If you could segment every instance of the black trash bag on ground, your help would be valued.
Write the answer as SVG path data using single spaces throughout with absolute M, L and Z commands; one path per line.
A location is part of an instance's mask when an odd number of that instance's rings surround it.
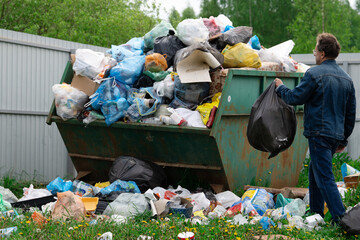
M 360 234 L 360 204 L 357 205 L 344 215 L 340 221 L 340 226 L 348 233 L 353 235 L 357 235 Z
M 166 36 L 159 37 L 155 39 L 154 44 L 154 53 L 159 53 L 163 55 L 166 55 L 166 59 L 168 67 L 169 67 L 173 66 L 174 62 L 174 58 L 176 54 L 177 51 L 181 49 L 186 47 L 178 37 L 174 35 L 176 33 L 172 30 L 169 30 L 169 34 Z
M 221 52 L 226 46 L 227 45 L 231 45 L 231 46 L 235 45 L 240 42 L 244 43 L 248 43 L 250 39 L 252 36 L 252 27 L 245 26 L 241 26 L 229 30 L 221 35 L 217 35 L 212 38 L 209 39 L 210 44 L 211 46 L 216 48 L 217 49 Z
M 247 131 L 247 137 L 251 146 L 258 150 L 271 153 L 269 159 L 288 148 L 293 142 L 296 132 L 296 128 L 297 122 L 294 108 L 283 101 L 275 92 L 275 82 L 273 82 L 259 97 L 253 105 L 251 111 Z
M 105 210 L 107 206 L 117 198 L 120 194 L 125 193 L 125 191 L 113 191 L 115 192 L 111 192 L 107 195 L 101 194 L 103 193 L 99 193 L 95 196 L 99 198 L 99 201 L 96 209 L 95 214 L 102 214 Z
M 114 162 L 109 172 L 109 180 L 111 183 L 119 179 L 125 181 L 133 181 L 137 184 L 139 188 L 142 193 L 146 191 L 150 188 L 152 189 L 158 186 L 164 186 L 166 183 L 166 176 L 164 170 L 159 166 L 153 162 L 140 160 L 134 157 L 128 156 L 119 156 Z

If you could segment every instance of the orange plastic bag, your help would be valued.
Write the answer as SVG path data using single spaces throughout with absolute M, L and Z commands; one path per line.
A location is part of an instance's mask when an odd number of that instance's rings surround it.
M 71 192 L 69 191 L 65 191 L 67 192 L 57 193 L 57 195 L 58 199 L 54 207 L 54 209 L 51 216 L 53 220 L 65 220 L 68 218 L 73 218 L 77 220 L 83 220 L 84 217 L 85 219 L 86 210 L 84 204 L 79 196 L 77 196 Z
M 42 226 L 45 222 L 46 224 L 46 218 L 40 213 L 35 211 L 31 216 L 31 217 L 35 223 L 36 223 L 40 226 Z
M 145 69 L 146 71 L 155 72 L 165 71 L 168 67 L 166 59 L 164 56 L 158 53 L 154 53 L 145 57 Z

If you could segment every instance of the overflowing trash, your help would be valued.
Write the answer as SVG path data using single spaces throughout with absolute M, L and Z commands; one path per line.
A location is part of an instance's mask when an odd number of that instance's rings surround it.
M 221 96 L 222 88 L 225 82 L 219 83 L 219 73 L 224 74 L 221 81 L 225 81 L 227 72 L 225 68 L 237 68 L 248 70 L 283 71 L 287 72 L 306 71 L 307 65 L 299 64 L 289 56 L 295 42 L 289 40 L 267 49 L 260 45 L 261 40 L 258 36 L 253 34 L 253 28 L 246 26 L 233 26 L 231 21 L 223 14 L 216 17 L 193 19 L 186 19 L 180 22 L 176 29 L 168 22 L 162 21 L 142 37 L 135 37 L 120 45 L 112 45 L 105 53 L 93 51 L 89 49 L 77 49 L 73 57 L 73 69 L 75 73 L 71 86 L 65 83 L 53 85 L 57 115 L 64 120 L 76 118 L 86 124 L 99 120 L 105 120 L 107 126 L 119 121 L 161 125 L 173 125 L 204 128 L 211 128 Z M 175 119 L 159 111 L 163 106 L 173 108 L 179 116 Z M 202 121 L 199 121 L 199 112 Z
M 71 84 L 57 84 L 53 86 L 57 115 L 64 120 L 76 118 L 85 124 L 90 124 L 95 121 L 103 121 L 109 126 L 119 121 L 123 122 L 182 127 L 211 128 L 221 101 L 221 95 L 229 68 L 238 68 L 244 70 L 293 72 L 306 70 L 308 66 L 298 63 L 289 56 L 295 44 L 290 40 L 267 49 L 261 46 L 259 38 L 254 34 L 251 26 L 232 26 L 232 22 L 224 15 L 204 19 L 187 19 L 179 23 L 176 31 L 170 23 L 164 21 L 157 25 L 142 38 L 136 37 L 121 45 L 113 45 L 105 54 L 86 49 L 78 49 L 74 56 L 73 68 L 75 75 Z M 88 221 L 90 225 L 97 224 L 97 215 L 117 224 L 124 224 L 129 219 L 150 211 L 152 218 L 163 218 L 169 215 L 173 215 L 186 219 L 193 224 L 208 224 L 208 219 L 225 218 L 234 225 L 258 224 L 266 231 L 275 226 L 282 227 L 282 222 L 287 221 L 286 227 L 290 226 L 309 231 L 320 228 L 324 224 L 324 220 L 320 215 L 304 216 L 307 208 L 309 196 L 293 189 L 281 189 L 277 192 L 254 186 L 245 190 L 243 195 L 239 196 L 230 191 L 215 192 L 203 190 L 191 191 L 180 186 L 175 187 L 167 186 L 166 175 L 161 167 L 152 162 L 144 161 L 131 156 L 121 156 L 116 158 L 108 174 L 108 182 L 98 183 L 94 185 L 78 180 L 66 181 L 58 177 L 48 184 L 45 189 L 35 189 L 32 185 L 24 191 L 24 197 L 19 200 L 6 190 L 0 188 L 0 212 L 13 211 L 17 214 L 14 208 L 24 208 L 39 207 L 38 211 L 33 212 L 31 219 L 41 227 L 49 221 L 66 221 L 71 218 L 80 221 Z M 259 112 L 270 111 L 258 117 L 252 113 L 247 134 L 250 144 L 260 150 L 270 152 L 272 157 L 289 147 L 294 139 L 296 128 L 296 118 L 293 109 L 280 103 L 273 107 L 282 109 L 280 115 L 286 116 L 279 128 L 271 127 L 272 119 L 280 117 L 273 114 L 269 106 L 259 106 Z M 183 232 L 178 235 L 178 239 L 192 239 L 196 236 L 191 232 Z M 344 165 L 344 177 L 359 172 Z M 351 220 L 342 224 L 347 225 L 354 219 L 354 213 L 359 208 L 355 208 L 347 214 Z M 112 239 L 112 232 L 101 234 L 98 239 Z M 280 129 L 286 123 L 290 124 L 288 128 Z M 137 239 L 149 239 L 142 235 Z

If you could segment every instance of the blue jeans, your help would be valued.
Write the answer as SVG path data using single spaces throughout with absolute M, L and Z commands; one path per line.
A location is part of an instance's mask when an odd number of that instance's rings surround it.
M 327 137 L 318 136 L 316 137 L 309 137 L 309 150 L 311 159 L 309 169 L 309 183 L 310 205 L 310 210 L 324 216 L 323 212 L 324 210 L 324 201 L 325 201 L 334 221 L 338 222 L 345 212 L 340 193 L 339 193 L 332 170 L 332 158 L 339 144 L 338 140 Z

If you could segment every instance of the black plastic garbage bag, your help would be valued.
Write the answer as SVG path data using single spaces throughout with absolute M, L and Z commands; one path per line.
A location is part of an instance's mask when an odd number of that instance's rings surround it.
M 137 184 L 139 188 L 142 193 L 146 191 L 150 188 L 154 188 L 158 186 L 164 186 L 166 183 L 166 176 L 164 170 L 159 166 L 153 162 L 140 160 L 134 157 L 128 156 L 119 156 L 114 162 L 109 172 L 109 181 L 112 183 L 118 179 L 126 181 L 133 181 Z
M 353 208 L 348 212 L 344 215 L 340 221 L 340 224 L 346 232 L 353 235 L 357 235 L 360 234 L 360 204 L 359 204 Z
M 211 46 L 216 48 L 217 49 L 221 52 L 226 46 L 227 45 L 231 45 L 231 46 L 235 45 L 240 42 L 244 43 L 248 43 L 248 42 L 252 36 L 252 27 L 244 26 L 240 26 L 235 28 L 234 28 L 220 35 L 215 36 L 209 40 Z
M 103 193 L 99 193 L 95 196 L 99 198 L 99 200 L 98 204 L 96 208 L 95 214 L 102 214 L 105 210 L 107 206 L 117 198 L 120 194 L 125 193 L 125 191 L 115 191 L 111 192 L 107 195 L 101 194 Z
M 174 90 L 174 98 L 170 104 L 169 103 L 169 107 L 176 108 L 183 107 L 191 110 L 195 110 L 196 108 L 203 100 L 204 99 L 209 96 L 209 93 L 210 85 L 208 82 L 192 83 L 181 83 L 180 79 L 178 75 L 175 75 L 174 78 L 175 87 Z
M 133 88 L 137 88 L 137 89 L 145 87 L 152 87 L 155 81 L 150 77 L 144 74 L 142 74 L 139 79 L 137 79 L 133 85 Z
M 169 30 L 169 34 L 166 36 L 156 38 L 154 42 L 154 53 L 159 53 L 164 55 L 165 53 L 168 67 L 169 67 L 173 66 L 174 62 L 174 58 L 176 54 L 177 51 L 181 49 L 186 47 L 178 37 L 174 35 L 176 33 L 172 30 Z
M 294 139 L 296 132 L 296 128 L 297 122 L 294 108 L 283 101 L 275 92 L 275 82 L 273 82 L 260 96 L 256 101 L 252 107 L 247 130 L 247 137 L 251 146 L 258 150 L 271 153 L 269 159 L 275 156 L 279 153 L 290 147 Z

